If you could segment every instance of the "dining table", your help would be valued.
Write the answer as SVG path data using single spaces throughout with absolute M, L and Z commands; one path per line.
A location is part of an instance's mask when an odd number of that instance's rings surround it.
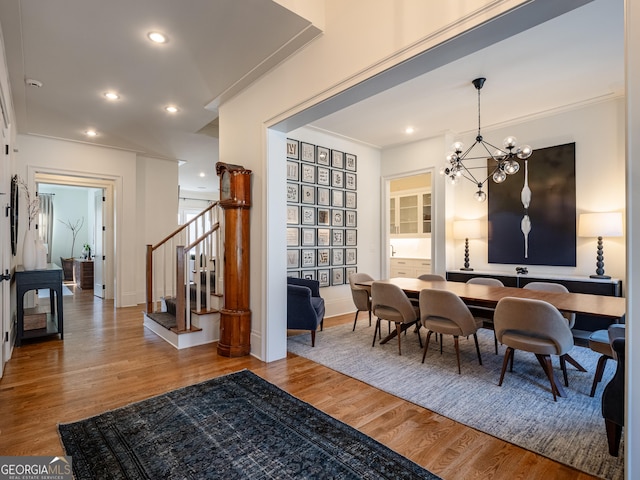
M 434 289 L 445 290 L 455 293 L 468 305 L 489 307 L 494 308 L 503 297 L 513 297 L 542 300 L 554 305 L 559 311 L 599 316 L 611 319 L 613 323 L 619 322 L 624 316 L 626 311 L 626 300 L 622 297 L 577 293 L 562 293 L 510 287 L 491 286 L 450 281 L 436 281 L 422 280 L 417 278 L 395 277 L 378 281 L 394 284 L 403 290 L 409 297 L 416 298 L 422 289 Z M 370 287 L 374 281 L 357 282 L 361 286 Z

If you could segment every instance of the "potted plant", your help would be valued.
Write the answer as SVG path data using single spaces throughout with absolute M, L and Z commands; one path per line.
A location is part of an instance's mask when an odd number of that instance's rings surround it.
M 91 247 L 88 243 L 84 243 L 86 244 L 83 244 L 83 251 L 82 249 L 83 258 L 87 260 L 91 259 Z
M 66 221 L 58 220 L 66 227 L 71 231 L 72 235 L 71 250 L 71 254 L 69 258 L 65 258 L 61 257 L 62 269 L 63 267 L 64 280 L 73 280 L 73 270 L 74 250 L 76 238 L 78 234 L 84 223 L 84 217 L 73 222 L 69 220 Z

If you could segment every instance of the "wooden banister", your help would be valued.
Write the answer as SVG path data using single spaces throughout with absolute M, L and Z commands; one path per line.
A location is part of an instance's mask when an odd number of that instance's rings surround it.
M 206 208 L 195 217 L 172 232 L 155 245 L 152 246 L 152 251 L 157 249 L 189 227 L 191 224 L 195 223 L 198 219 L 218 205 L 218 202 L 213 202 L 210 206 Z

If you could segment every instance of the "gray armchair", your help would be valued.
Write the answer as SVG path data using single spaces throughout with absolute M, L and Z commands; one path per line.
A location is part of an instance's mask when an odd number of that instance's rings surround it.
M 325 311 L 324 299 L 320 296 L 319 289 L 319 282 L 315 280 L 310 280 L 287 277 L 287 329 L 304 330 L 309 330 L 311 334 L 312 346 L 315 346 L 315 336 L 318 325 L 323 329 L 323 322 Z

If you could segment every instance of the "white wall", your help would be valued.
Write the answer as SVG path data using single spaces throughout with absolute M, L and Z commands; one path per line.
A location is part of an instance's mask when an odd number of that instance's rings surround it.
M 619 98 L 529 120 L 497 129 L 483 128 L 483 134 L 489 142 L 500 145 L 503 138 L 510 134 L 531 145 L 535 149 L 576 142 L 576 214 L 598 211 L 625 211 L 624 179 L 621 174 L 624 170 L 624 122 L 623 99 Z M 476 189 L 472 182 L 463 181 L 455 187 L 445 184 L 444 177 L 436 173 L 434 180 L 441 187 L 433 200 L 438 206 L 445 205 L 445 228 L 446 242 L 436 242 L 435 247 L 439 256 L 446 255 L 448 270 L 461 268 L 464 258 L 464 240 L 452 240 L 451 225 L 453 219 L 479 218 L 486 222 L 487 216 L 487 203 L 478 203 L 473 196 Z M 444 163 L 446 140 L 443 136 L 403 146 L 382 150 L 382 175 L 390 176 L 412 172 L 427 165 L 433 165 L 437 172 Z M 577 267 L 529 266 L 529 273 L 587 276 L 595 272 L 596 240 L 577 237 L 576 241 L 577 247 Z M 625 238 L 605 238 L 605 269 L 607 274 L 623 280 L 626 275 Z M 513 273 L 514 265 L 489 264 L 487 256 L 487 239 L 470 240 L 470 256 L 472 267 L 481 271 L 498 271 Z M 455 137 L 471 146 L 476 132 Z M 447 191 L 454 196 L 451 200 L 445 198 Z M 434 228 L 442 228 L 441 217 Z
M 286 134 L 290 138 L 357 155 L 357 233 L 358 237 L 357 256 L 357 264 L 358 272 L 364 272 L 376 278 L 380 278 L 380 191 L 379 187 L 380 153 L 379 149 L 310 128 L 301 128 Z M 322 288 L 321 293 L 325 301 L 326 317 L 355 311 L 350 289 L 348 283 L 344 285 Z

